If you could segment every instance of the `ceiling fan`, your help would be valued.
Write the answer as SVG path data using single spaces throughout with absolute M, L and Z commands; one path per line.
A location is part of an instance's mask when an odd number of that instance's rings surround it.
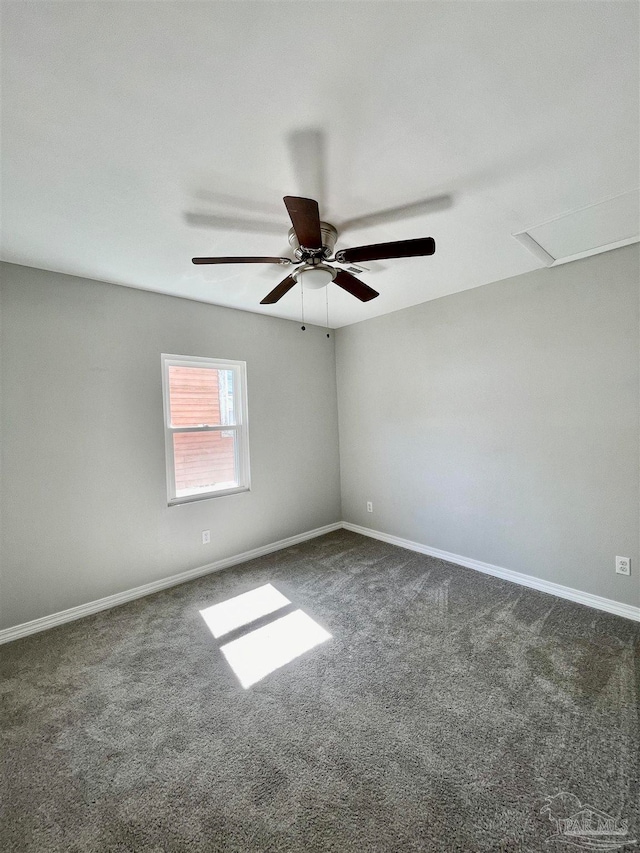
M 307 198 L 286 195 L 283 199 L 293 226 L 289 231 L 288 239 L 296 258 L 251 256 L 245 257 L 197 257 L 192 259 L 193 264 L 220 264 L 253 263 L 276 264 L 287 266 L 292 264 L 299 267 L 277 285 L 267 296 L 262 299 L 260 304 L 272 304 L 277 302 L 299 281 L 304 281 L 305 287 L 320 288 L 333 282 L 363 302 L 376 298 L 380 294 L 358 279 L 349 271 L 331 266 L 332 263 L 347 264 L 396 258 L 428 256 L 435 253 L 435 240 L 430 237 L 375 244 L 340 250 L 331 258 L 338 234 L 334 226 L 321 220 L 317 201 Z

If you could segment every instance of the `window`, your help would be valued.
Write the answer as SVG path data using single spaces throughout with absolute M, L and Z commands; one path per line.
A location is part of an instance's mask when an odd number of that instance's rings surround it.
M 179 503 L 244 491 L 250 488 L 246 388 L 246 362 L 162 354 L 162 368 L 168 495 L 169 504 Z

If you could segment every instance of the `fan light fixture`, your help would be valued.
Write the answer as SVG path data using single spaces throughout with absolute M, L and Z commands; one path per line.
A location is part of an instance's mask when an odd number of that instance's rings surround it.
M 337 231 L 335 227 L 321 220 L 317 200 L 286 195 L 283 199 L 293 226 L 289 233 L 289 242 L 293 250 L 296 260 L 286 257 L 247 256 L 243 257 L 201 257 L 191 258 L 194 264 L 264 263 L 288 266 L 292 265 L 300 267 L 284 279 L 265 297 L 261 300 L 260 304 L 275 304 L 295 286 L 300 277 L 309 288 L 319 289 L 332 282 L 361 301 L 366 302 L 378 296 L 378 292 L 369 287 L 346 270 L 329 266 L 323 261 L 333 261 L 339 264 L 350 264 L 370 260 L 427 256 L 435 253 L 435 240 L 430 237 L 361 246 L 337 251 L 334 258 L 330 257 L 337 239 Z
M 312 267 L 304 267 L 294 273 L 296 280 L 302 282 L 305 288 L 310 289 L 320 289 L 325 287 L 333 281 L 335 276 L 335 270 L 323 265 L 319 265 Z

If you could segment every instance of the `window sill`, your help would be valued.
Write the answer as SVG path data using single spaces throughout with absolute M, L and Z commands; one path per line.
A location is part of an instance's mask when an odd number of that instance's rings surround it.
M 250 491 L 250 486 L 242 486 L 229 489 L 227 489 L 175 498 L 168 501 L 168 506 L 174 506 L 197 501 L 208 500 L 220 497 L 232 495 Z

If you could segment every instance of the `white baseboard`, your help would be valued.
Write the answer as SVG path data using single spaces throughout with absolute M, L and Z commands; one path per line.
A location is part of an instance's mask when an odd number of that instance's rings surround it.
M 345 529 L 413 551 L 431 556 L 524 586 L 531 588 L 600 610 L 640 622 L 640 608 L 588 593 L 545 580 L 434 548 L 395 536 L 347 522 L 342 522 Z
M 640 622 L 640 608 L 588 593 L 521 573 L 448 552 L 348 522 L 338 522 L 311 530 L 153 582 L 31 621 L 0 630 L 0 645 L 92 614 L 197 578 L 297 544 L 342 528 L 413 551 L 431 556 L 493 576 L 629 619 Z
M 8 628 L 0 631 L 0 645 L 89 615 L 200 577 L 297 544 L 342 528 L 342 522 L 337 522 L 299 534 L 226 558 L 162 579 L 53 614 Z

